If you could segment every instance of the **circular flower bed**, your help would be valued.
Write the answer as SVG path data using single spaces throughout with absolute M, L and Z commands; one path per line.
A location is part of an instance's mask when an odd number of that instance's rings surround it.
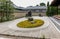
M 25 20 L 25 21 L 20 22 L 17 24 L 17 27 L 20 27 L 20 28 L 35 28 L 36 27 L 42 26 L 44 24 L 44 21 L 39 19 L 34 19 L 32 22 L 28 20 Z M 34 22 L 32 23 L 32 22 Z

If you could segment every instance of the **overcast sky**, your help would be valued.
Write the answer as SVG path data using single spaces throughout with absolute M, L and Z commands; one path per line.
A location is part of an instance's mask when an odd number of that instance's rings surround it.
M 30 6 L 34 6 L 38 4 L 39 6 L 39 2 L 40 3 L 44 2 L 46 5 L 48 1 L 51 3 L 51 1 L 54 1 L 52 0 L 11 0 L 15 5 L 25 7 Z

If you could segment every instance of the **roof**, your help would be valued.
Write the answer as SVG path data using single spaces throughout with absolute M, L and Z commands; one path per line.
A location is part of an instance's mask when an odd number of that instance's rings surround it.
M 47 7 L 45 6 L 33 6 L 29 7 L 24 8 L 26 9 L 47 9 Z
M 18 9 L 25 9 L 23 10 L 30 9 L 47 9 L 47 7 L 45 6 L 29 6 L 25 8 L 23 7 L 19 7 L 13 4 L 14 7 Z

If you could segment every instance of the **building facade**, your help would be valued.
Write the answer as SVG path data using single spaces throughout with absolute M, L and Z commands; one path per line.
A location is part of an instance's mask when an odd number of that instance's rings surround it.
M 23 7 L 17 7 L 15 4 L 14 6 L 16 9 L 24 12 L 24 11 L 28 11 L 37 12 L 41 12 L 45 13 L 47 9 L 47 7 L 45 6 L 29 6 L 25 8 Z

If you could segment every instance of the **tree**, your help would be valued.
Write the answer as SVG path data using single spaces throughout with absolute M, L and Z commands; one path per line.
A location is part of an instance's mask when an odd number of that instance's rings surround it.
M 50 13 L 49 9 L 50 11 L 50 6 L 48 1 L 47 4 L 47 10 L 46 15 L 49 16 L 50 16 L 49 12 Z
M 53 0 L 51 4 L 51 6 L 56 6 L 60 5 L 60 0 Z
M 35 5 L 38 6 L 40 5 Z
M 6 1 L 8 0 L 4 0 L 0 1 L 0 6 L 1 4 L 0 8 L 1 18 L 1 22 L 5 20 L 6 18 L 7 21 L 10 20 L 11 17 L 13 13 L 14 9 L 13 5 L 11 4 L 13 4 L 10 0 Z
M 53 0 L 51 4 L 51 6 L 57 7 L 57 13 L 55 14 L 59 14 L 58 11 L 58 7 L 60 4 L 60 0 Z
M 40 6 L 46 6 L 45 3 L 40 3 Z
M 53 6 L 51 6 L 50 13 L 52 16 L 55 15 L 57 15 L 57 7 Z
M 48 1 L 47 6 L 47 10 L 46 15 L 49 16 L 57 15 L 57 7 L 55 6 L 50 6 Z

